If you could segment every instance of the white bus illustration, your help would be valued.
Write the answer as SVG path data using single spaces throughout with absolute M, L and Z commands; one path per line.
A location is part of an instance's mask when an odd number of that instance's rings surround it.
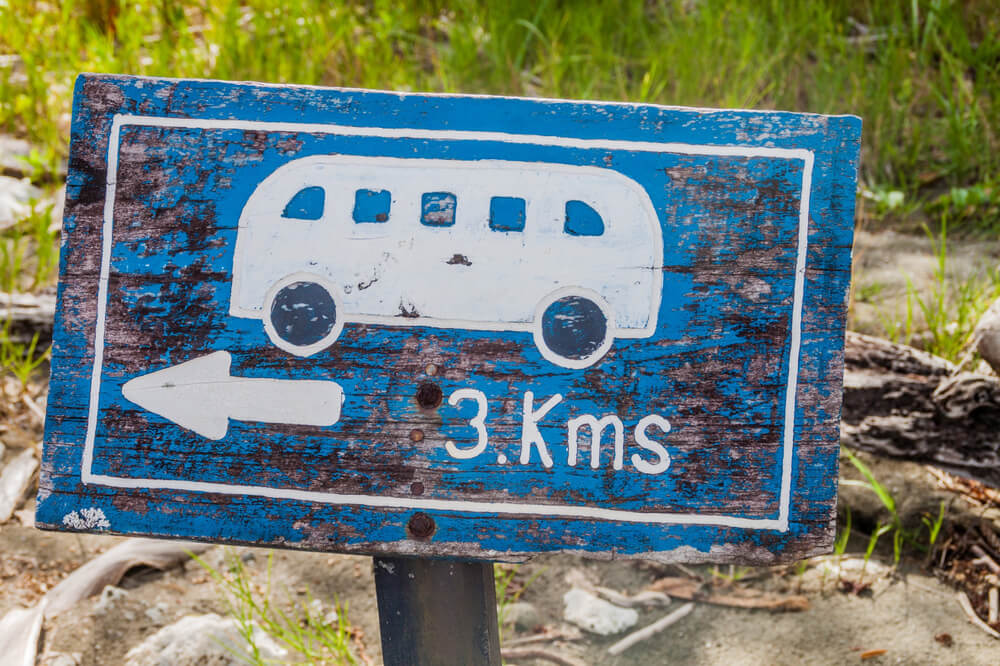
M 235 252 L 230 314 L 260 320 L 274 345 L 298 356 L 309 356 L 334 344 L 345 323 L 475 330 L 530 332 L 544 359 L 566 368 L 587 368 L 604 356 L 615 338 L 643 338 L 654 334 L 661 297 L 663 244 L 659 221 L 646 191 L 633 180 L 611 169 L 559 164 L 485 160 L 476 161 L 323 155 L 297 159 L 280 167 L 258 185 L 241 212 Z

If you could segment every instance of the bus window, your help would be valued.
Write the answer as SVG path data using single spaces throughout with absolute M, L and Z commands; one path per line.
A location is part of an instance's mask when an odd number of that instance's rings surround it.
M 525 227 L 525 214 L 526 204 L 524 198 L 512 197 L 498 197 L 491 197 L 490 207 L 489 228 L 494 231 L 513 232 L 522 232 Z
M 322 217 L 324 208 L 324 191 L 322 187 L 316 186 L 309 186 L 300 190 L 289 200 L 282 213 L 283 218 L 306 220 L 318 220 Z
M 457 201 L 455 195 L 447 192 L 432 192 L 422 194 L 422 210 L 421 223 L 427 226 L 445 227 L 454 225 Z
M 355 194 L 355 203 L 353 211 L 353 219 L 355 223 L 385 223 L 388 219 L 391 202 L 391 193 L 386 190 L 378 190 L 358 189 Z
M 579 200 L 571 200 L 566 203 L 565 210 L 566 214 L 564 228 L 565 233 L 576 236 L 601 236 L 604 232 L 604 224 L 600 214 L 589 205 Z

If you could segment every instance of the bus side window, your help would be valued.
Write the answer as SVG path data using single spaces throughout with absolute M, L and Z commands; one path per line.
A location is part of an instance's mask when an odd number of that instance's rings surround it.
M 498 197 L 491 197 L 490 206 L 489 228 L 494 231 L 511 232 L 522 232 L 525 227 L 525 217 L 526 203 L 523 198 L 513 197 Z
M 282 218 L 305 220 L 318 220 L 323 216 L 325 195 L 322 187 L 316 186 L 308 186 L 298 191 L 287 203 L 282 214 Z
M 421 223 L 426 226 L 443 227 L 454 225 L 457 202 L 454 194 L 445 192 L 432 192 L 422 194 L 422 208 Z
M 565 210 L 566 214 L 564 228 L 565 233 L 576 236 L 601 236 L 604 232 L 604 223 L 600 215 L 590 205 L 578 200 L 571 200 L 566 203 Z
M 391 202 L 391 193 L 386 190 L 378 190 L 358 189 L 355 194 L 355 203 L 353 211 L 353 219 L 355 223 L 385 223 L 388 219 Z

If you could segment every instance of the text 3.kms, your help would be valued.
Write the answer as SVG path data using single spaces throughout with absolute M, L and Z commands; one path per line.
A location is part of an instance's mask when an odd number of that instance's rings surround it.
M 590 436 L 590 465 L 594 470 L 600 467 L 600 449 L 602 437 L 606 430 L 611 429 L 614 450 L 612 464 L 613 470 L 622 470 L 625 464 L 626 434 L 625 424 L 618 415 L 580 414 L 566 420 L 566 465 L 576 466 L 580 455 L 580 442 L 583 429 L 588 428 Z M 563 399 L 562 394 L 555 394 L 536 405 L 534 393 L 526 390 L 523 395 L 521 418 L 521 430 L 519 463 L 525 466 L 532 463 L 534 450 L 544 467 L 550 468 L 556 463 L 538 425 Z M 671 426 L 667 419 L 654 413 L 641 418 L 633 428 L 633 442 L 642 451 L 633 453 L 627 458 L 636 471 L 645 474 L 661 474 L 669 469 L 671 458 L 664 445 L 651 437 L 654 433 L 663 436 L 670 432 Z M 489 445 L 488 402 L 485 393 L 477 389 L 463 388 L 451 392 L 447 402 L 452 406 L 458 406 L 464 401 L 475 401 L 477 408 L 475 415 L 467 423 L 476 432 L 476 443 L 472 446 L 460 447 L 450 440 L 445 443 L 446 450 L 452 458 L 463 460 L 475 458 L 485 453 Z M 500 452 L 496 459 L 501 465 L 507 462 L 507 456 Z

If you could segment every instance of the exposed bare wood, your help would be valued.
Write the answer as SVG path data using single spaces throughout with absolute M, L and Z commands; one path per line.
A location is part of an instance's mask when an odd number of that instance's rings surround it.
M 974 332 L 974 338 L 976 342 L 976 347 L 980 354 L 998 375 L 1000 372 L 1000 299 L 998 297 L 980 319 Z
M 994 376 L 955 371 L 956 367 L 946 360 L 907 346 L 849 331 L 846 338 L 844 399 L 841 434 L 842 443 L 851 447 L 891 457 L 927 463 L 989 485 L 1000 487 L 1000 379 Z
M 100 592 L 105 586 L 117 584 L 129 569 L 138 566 L 146 566 L 163 570 L 175 565 L 195 554 L 203 552 L 209 547 L 203 544 L 146 539 L 132 539 L 119 544 L 82 566 L 61 582 L 46 595 L 47 606 L 44 613 L 48 618 L 72 607 L 79 601 Z

